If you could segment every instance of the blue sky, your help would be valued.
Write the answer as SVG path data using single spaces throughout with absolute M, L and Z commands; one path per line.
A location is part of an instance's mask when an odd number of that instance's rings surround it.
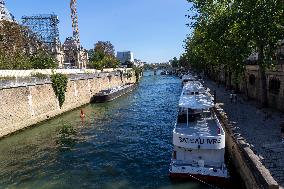
M 185 15 L 190 7 L 186 0 L 78 0 L 78 9 L 80 36 L 83 47 L 89 49 L 93 47 L 95 42 L 99 40 L 107 41 L 111 41 L 114 46 L 116 51 L 129 50 L 133 51 L 135 58 L 149 62 L 160 62 L 167 61 L 175 56 L 179 56 L 183 51 L 182 45 L 186 35 L 190 32 L 189 28 L 185 26 L 187 22 Z M 70 17 L 69 0 L 6 0 L 7 9 L 19 20 L 24 15 L 42 14 L 49 13 L 54 13 L 58 15 L 60 20 L 59 26 L 61 42 L 67 37 L 72 35 L 71 21 Z

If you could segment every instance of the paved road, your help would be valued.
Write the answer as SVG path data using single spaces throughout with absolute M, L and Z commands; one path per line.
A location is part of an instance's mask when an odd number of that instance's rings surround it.
M 269 109 L 261 109 L 257 108 L 256 102 L 252 101 L 245 101 L 239 97 L 237 103 L 230 103 L 230 91 L 226 91 L 224 87 L 219 87 L 213 82 L 208 80 L 205 85 L 211 89 L 211 91 L 216 90 L 217 94 L 217 103 L 224 103 L 223 107 L 232 122 L 234 122 L 237 128 L 237 132 L 241 134 L 251 146 L 252 150 L 259 156 L 262 161 L 263 165 L 269 170 L 276 181 L 280 184 L 283 189 L 284 186 L 284 144 L 281 143 L 280 124 L 281 121 L 284 120 L 284 114 L 279 112 L 274 111 Z

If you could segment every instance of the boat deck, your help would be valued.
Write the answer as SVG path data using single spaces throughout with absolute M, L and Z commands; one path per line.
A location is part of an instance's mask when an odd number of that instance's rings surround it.
M 188 126 L 186 123 L 179 123 L 176 125 L 175 132 L 180 133 L 187 135 L 198 136 L 218 136 L 220 131 L 219 130 L 217 124 L 217 120 L 213 119 L 208 119 L 205 121 L 200 121 L 190 122 Z

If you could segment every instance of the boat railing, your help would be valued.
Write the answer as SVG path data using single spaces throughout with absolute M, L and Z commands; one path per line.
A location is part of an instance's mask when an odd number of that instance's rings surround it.
M 207 161 L 206 165 L 204 161 L 205 166 L 204 164 L 204 166 L 199 166 L 204 162 L 200 163 L 202 162 L 198 162 L 201 160 L 197 160 L 190 162 L 185 162 L 182 160 L 172 160 L 172 164 L 178 166 L 182 166 L 187 167 L 185 166 L 198 167 L 210 168 L 217 169 L 226 170 L 226 167 L 222 162 L 220 166 L 212 165 L 210 164 L 209 166 Z

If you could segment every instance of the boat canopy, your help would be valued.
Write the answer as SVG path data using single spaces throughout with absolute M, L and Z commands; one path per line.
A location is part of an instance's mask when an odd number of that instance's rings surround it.
M 193 77 L 195 76 L 189 75 L 184 75 L 182 78 L 183 81 L 188 80 L 186 81 L 192 80 L 190 81 L 194 81 L 197 80 Z
M 205 93 L 206 91 L 202 84 L 198 81 L 191 81 L 193 82 L 186 83 L 184 87 L 183 88 L 183 93 L 181 94 L 186 95 L 192 95 L 201 93 Z
M 214 105 L 214 104 L 212 96 L 204 94 L 200 94 L 195 96 L 182 95 L 179 101 L 179 107 L 182 108 L 197 110 L 202 110 L 209 109 L 215 106 Z

